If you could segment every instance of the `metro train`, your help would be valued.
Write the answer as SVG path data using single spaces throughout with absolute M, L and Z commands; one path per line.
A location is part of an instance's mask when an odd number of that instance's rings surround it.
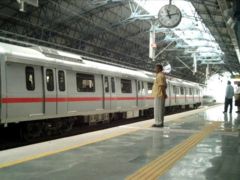
M 43 132 L 48 133 L 55 131 L 66 131 L 72 128 L 73 122 L 77 121 L 92 124 L 102 121 L 109 121 L 113 119 L 130 118 L 144 116 L 153 115 L 153 99 L 151 93 L 154 77 L 154 73 L 139 70 L 120 67 L 99 62 L 94 62 L 92 58 L 71 53 L 43 47 L 36 46 L 28 47 L 4 43 L 0 43 L 0 68 L 1 78 L 0 97 L 1 101 L 0 106 L 0 125 L 2 128 L 16 124 L 20 124 L 28 138 L 40 136 Z M 167 91 L 168 97 L 165 104 L 167 111 L 174 110 L 181 108 L 194 108 L 201 105 L 202 97 L 202 88 L 199 84 L 168 76 L 167 77 Z

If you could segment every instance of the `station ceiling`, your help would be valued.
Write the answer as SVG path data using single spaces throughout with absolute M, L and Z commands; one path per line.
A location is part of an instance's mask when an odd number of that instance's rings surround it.
M 240 26 L 239 24 L 240 14 L 236 8 L 238 1 L 232 0 L 187 0 L 192 4 L 201 20 L 211 33 L 223 53 L 220 58 L 223 61 L 219 62 L 219 56 L 216 60 L 207 57 L 199 60 L 197 64 L 197 72 L 193 74 L 193 54 L 194 48 L 190 46 L 172 30 L 160 31 L 156 34 L 157 44 L 157 52 L 161 52 L 154 63 L 149 57 L 149 32 L 151 25 L 150 20 L 142 18 L 138 19 L 134 16 L 136 12 L 146 16 L 150 12 L 140 6 L 133 0 L 38 0 L 38 8 L 26 3 L 21 7 L 20 1 L 34 2 L 34 0 L 0 0 L 0 41 L 9 42 L 28 46 L 34 44 L 81 54 L 103 60 L 108 63 L 119 64 L 126 67 L 142 69 L 149 71 L 153 71 L 155 63 L 168 62 L 172 67 L 171 75 L 181 78 L 202 83 L 206 80 L 206 68 L 209 63 L 209 75 L 216 73 L 221 73 L 228 71 L 233 74 L 238 73 L 240 69 L 239 58 L 239 48 Z M 169 35 L 174 36 L 173 40 L 169 39 Z M 177 46 L 180 42 L 181 47 Z M 22 7 L 24 12 L 20 11 Z M 179 30 L 184 32 L 184 29 Z

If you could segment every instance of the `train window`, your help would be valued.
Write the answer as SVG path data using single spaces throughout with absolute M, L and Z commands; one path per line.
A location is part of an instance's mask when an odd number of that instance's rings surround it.
M 106 92 L 108 93 L 109 91 L 109 82 L 108 77 L 105 77 L 104 83 L 105 91 Z
M 148 94 L 151 94 L 152 92 L 153 83 L 149 83 L 147 84 L 148 86 Z
M 47 69 L 46 72 L 46 78 L 47 90 L 49 91 L 53 91 L 54 89 L 54 81 L 53 70 L 51 69 Z
M 196 90 L 196 94 L 198 95 L 199 94 L 199 90 L 197 88 Z
M 173 86 L 173 93 L 176 94 L 177 94 L 177 87 L 175 86 Z
M 95 92 L 95 84 L 94 75 L 87 74 L 83 74 L 77 73 L 76 75 L 77 87 L 77 91 L 80 92 Z
M 184 89 L 185 88 L 181 87 L 180 88 L 181 95 L 184 95 Z
M 65 75 L 64 71 L 60 70 L 59 72 L 58 70 L 58 76 L 59 90 L 61 91 L 65 91 Z
M 142 88 L 144 91 L 144 82 L 142 82 Z
M 173 93 L 177 95 L 181 94 L 180 93 L 179 87 L 180 88 L 181 87 L 173 86 Z
M 121 79 L 121 92 L 124 93 L 132 93 L 132 87 L 131 80 L 123 79 Z
M 27 90 L 32 91 L 35 89 L 35 83 L 34 72 L 34 68 L 29 66 L 28 65 L 25 69 L 26 81 L 26 86 Z
M 180 87 L 177 87 L 177 94 L 180 95 Z
M 115 82 L 114 77 L 111 77 L 111 83 L 112 93 L 115 93 Z
M 193 94 L 192 89 L 193 88 L 189 88 L 189 94 L 192 95 Z

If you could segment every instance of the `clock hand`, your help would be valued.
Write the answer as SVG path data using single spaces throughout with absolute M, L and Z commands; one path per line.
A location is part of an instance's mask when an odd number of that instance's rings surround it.
M 170 13 L 168 9 L 167 10 L 167 16 L 171 19 Z
M 164 16 L 168 16 L 170 18 L 172 17 L 170 16 L 179 15 L 179 13 L 174 13 L 172 14 L 168 14 Z
M 179 13 L 172 13 L 174 14 L 169 14 L 170 16 L 175 15 L 179 15 Z

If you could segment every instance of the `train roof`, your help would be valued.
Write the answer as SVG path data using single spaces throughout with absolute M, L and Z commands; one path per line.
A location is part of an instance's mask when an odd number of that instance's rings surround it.
M 68 69 L 76 70 L 76 71 L 80 70 L 84 72 L 93 72 L 99 74 L 105 73 L 113 76 L 128 77 L 134 77 L 138 79 L 143 79 L 151 81 L 155 77 L 154 73 L 136 69 L 125 68 L 93 61 L 96 59 L 76 54 L 39 46 L 34 46 L 26 47 L 15 45 L 0 42 L 0 54 L 6 55 L 6 56 L 11 58 L 6 58 L 6 61 L 21 63 L 25 63 L 35 65 L 43 65 L 48 67 L 52 65 L 52 66 L 57 67 L 64 67 Z M 195 83 L 176 78 L 175 77 L 167 76 L 168 80 L 169 80 L 176 84 L 183 84 L 186 86 L 200 85 L 197 83 Z
M 0 53 L 12 58 L 7 58 L 6 61 L 12 61 L 20 63 L 26 63 L 36 65 L 43 65 L 48 66 L 53 65 L 58 67 L 61 66 L 75 70 L 79 70 L 87 72 L 93 72 L 99 74 L 106 73 L 114 76 L 119 75 L 117 76 L 127 77 L 129 76 L 142 79 L 152 79 L 152 76 L 149 74 L 141 72 L 143 71 L 133 70 L 129 69 L 115 66 L 97 62 L 95 62 L 88 60 L 83 56 L 75 54 L 43 47 L 25 47 L 9 44 L 4 43 L 0 43 Z

